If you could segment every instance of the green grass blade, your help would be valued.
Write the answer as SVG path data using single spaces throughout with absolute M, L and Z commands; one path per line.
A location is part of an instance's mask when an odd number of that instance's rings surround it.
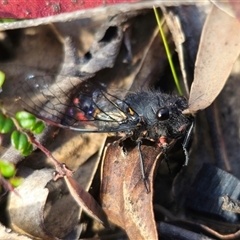
M 169 63 L 172 73 L 177 89 L 179 94 L 182 95 L 182 91 L 179 82 L 174 66 L 171 55 L 167 41 L 161 25 L 160 18 L 158 13 L 155 7 L 153 7 L 153 8 L 155 15 L 157 23 L 159 28 L 160 34 L 162 38 L 166 53 Z

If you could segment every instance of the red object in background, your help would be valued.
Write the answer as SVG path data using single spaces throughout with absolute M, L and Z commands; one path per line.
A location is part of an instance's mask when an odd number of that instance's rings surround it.
M 0 18 L 11 18 L 18 19 L 23 18 L 27 19 L 45 17 L 59 14 L 60 13 L 70 12 L 78 10 L 85 9 L 94 8 L 107 5 L 119 3 L 130 3 L 137 2 L 137 0 L 0 0 Z

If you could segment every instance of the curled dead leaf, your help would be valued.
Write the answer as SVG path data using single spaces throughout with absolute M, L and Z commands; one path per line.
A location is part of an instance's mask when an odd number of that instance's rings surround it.
M 150 145 L 142 145 L 141 148 L 143 156 L 145 172 L 148 178 L 150 189 L 150 193 L 146 193 L 141 171 L 140 167 L 139 152 L 136 146 L 132 149 L 128 149 L 125 155 L 118 142 L 115 142 L 107 147 L 105 154 L 102 172 L 102 177 L 100 195 L 102 206 L 110 221 L 111 221 L 125 230 L 130 239 L 158 239 L 158 237 L 153 209 L 153 184 L 154 172 L 158 161 L 157 160 L 161 155 L 160 149 Z
M 194 80 L 191 87 L 189 102 L 189 108 L 183 112 L 186 113 L 194 113 L 209 106 L 216 98 L 224 86 L 232 69 L 233 65 L 240 53 L 240 24 L 238 20 L 229 16 L 229 15 L 222 11 L 217 7 L 213 5 L 212 9 L 204 25 L 196 61 L 194 75 Z
M 62 181 L 52 182 L 52 169 L 46 169 L 34 171 L 23 167 L 19 174 L 25 178 L 23 184 L 19 186 L 16 190 L 21 197 L 13 193 L 10 194 L 8 209 L 11 228 L 17 232 L 31 237 L 45 239 L 55 239 L 55 237 L 62 238 L 74 229 L 78 223 L 79 217 L 79 207 L 73 200 L 71 195 L 64 190 L 64 186 Z

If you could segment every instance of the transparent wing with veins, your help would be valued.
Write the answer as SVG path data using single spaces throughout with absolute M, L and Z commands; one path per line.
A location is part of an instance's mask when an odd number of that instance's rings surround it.
M 122 129 L 120 125 L 137 117 L 135 112 L 131 109 L 129 105 L 118 97 L 113 92 L 107 91 L 103 85 L 90 83 L 89 80 L 82 80 L 77 77 L 57 77 L 53 75 L 46 76 L 39 76 L 29 77 L 19 84 L 17 91 L 18 99 L 25 110 L 30 112 L 49 123 L 62 127 L 84 132 L 110 132 L 125 131 L 132 127 L 129 125 L 128 129 Z

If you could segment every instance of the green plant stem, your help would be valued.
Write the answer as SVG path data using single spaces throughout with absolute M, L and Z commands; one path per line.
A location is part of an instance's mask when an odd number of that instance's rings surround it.
M 182 95 L 182 92 L 178 79 L 174 66 L 171 55 L 167 41 L 161 25 L 160 18 L 158 13 L 155 7 L 153 5 L 154 14 L 155 12 L 156 21 L 157 21 L 160 33 L 160 34 L 162 38 L 166 53 L 170 66 L 175 83 L 179 94 Z

